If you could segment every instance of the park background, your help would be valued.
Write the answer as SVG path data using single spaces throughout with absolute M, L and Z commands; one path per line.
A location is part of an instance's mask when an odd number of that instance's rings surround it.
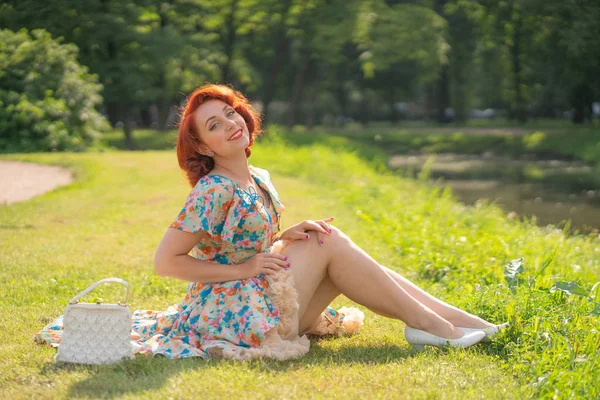
M 204 396 L 397 398 L 598 398 L 600 386 L 598 315 L 600 307 L 600 85 L 600 3 L 594 1 L 340 0 L 34 1 L 21 0 L 0 3 L 0 161 L 20 161 L 61 166 L 73 171 L 74 183 L 30 200 L 0 206 L 0 314 L 5 324 L 0 352 L 7 362 L 0 366 L 0 397 L 101 397 L 148 398 Z M 256 144 L 249 163 L 269 170 L 286 206 L 283 228 L 303 220 L 336 216 L 336 224 L 381 263 L 401 272 L 440 298 L 494 322 L 511 321 L 511 328 L 489 343 L 462 351 L 432 349 L 416 354 L 403 339 L 401 322 L 385 319 L 341 296 L 332 305 L 354 305 L 366 312 L 365 325 L 359 336 L 313 340 L 310 355 L 297 361 L 240 363 L 227 361 L 138 359 L 109 367 L 56 367 L 51 360 L 56 350 L 35 345 L 31 336 L 62 311 L 69 298 L 97 280 L 116 274 L 133 284 L 132 309 L 164 309 L 182 298 L 186 283 L 154 275 L 152 261 L 156 246 L 190 190 L 177 166 L 174 150 L 178 112 L 193 89 L 208 81 L 228 84 L 247 95 L 263 114 L 266 130 Z M 98 296 L 116 301 L 119 293 L 103 288 Z

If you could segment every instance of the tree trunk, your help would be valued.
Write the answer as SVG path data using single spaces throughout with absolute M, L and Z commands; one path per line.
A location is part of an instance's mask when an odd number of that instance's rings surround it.
M 343 127 L 345 124 L 345 118 L 349 115 L 348 104 L 348 97 L 345 89 L 343 85 L 345 83 L 341 79 L 335 87 L 335 95 L 337 99 L 341 112 L 343 119 L 339 124 Z M 337 125 L 338 121 L 336 119 L 335 124 Z M 337 114 L 336 117 L 337 119 Z
M 311 98 L 309 99 L 309 103 L 306 121 L 307 128 L 312 129 L 317 123 L 317 103 L 316 98 L 317 100 L 319 94 L 321 81 L 317 78 L 312 86 L 311 94 Z
M 369 103 L 367 97 L 367 93 L 366 89 L 363 89 L 363 94 L 362 98 L 360 102 L 360 113 L 359 118 L 361 123 L 363 127 L 367 128 L 370 120 L 369 109 Z
M 147 105 L 149 106 L 142 107 L 140 111 L 140 116 L 142 124 L 142 126 L 146 128 L 150 128 L 152 125 L 153 119 L 152 121 L 152 117 L 151 110 L 150 109 L 151 105 Z
M 169 115 L 172 105 L 167 99 L 161 99 L 158 103 L 157 107 L 158 111 L 158 125 L 160 130 L 163 131 L 168 130 L 169 126 L 168 125 L 168 121 Z
M 225 39 L 223 45 L 226 58 L 225 63 L 222 68 L 222 83 L 224 84 L 228 83 L 231 78 L 230 73 L 232 61 L 236 38 L 235 11 L 238 7 L 239 0 L 232 0 L 229 13 L 226 18 L 225 25 L 226 32 L 225 33 Z
M 135 150 L 136 148 L 135 143 L 133 137 L 133 129 L 131 121 L 131 118 L 128 112 L 126 112 L 124 118 L 123 125 L 123 129 L 125 137 L 125 145 L 126 149 L 131 150 Z
M 439 78 L 437 83 L 435 101 L 436 99 L 436 105 L 435 105 L 437 117 L 437 121 L 441 123 L 446 123 L 451 122 L 450 118 L 446 115 L 446 111 L 449 107 L 449 66 L 446 64 L 441 66 Z
M 279 39 L 276 47 L 276 51 L 273 63 L 265 83 L 263 98 L 262 100 L 264 109 L 263 111 L 265 124 L 268 120 L 268 108 L 275 96 L 277 85 L 277 81 L 282 65 L 282 60 L 289 46 L 289 41 L 285 37 Z
M 290 100 L 288 119 L 288 125 L 291 129 L 296 123 L 296 112 L 301 99 L 302 94 L 304 87 L 304 81 L 306 76 L 309 75 L 312 68 L 312 64 L 313 62 L 310 57 L 310 52 L 304 62 L 302 66 L 297 72 L 295 77 L 293 91 Z
M 115 102 L 112 102 L 106 101 L 105 104 L 106 113 L 109 121 L 112 127 L 115 127 L 116 125 L 120 120 L 119 104 Z
M 279 73 L 282 67 L 282 62 L 289 46 L 289 41 L 285 34 L 285 22 L 291 6 L 291 0 L 286 0 L 282 10 L 282 14 L 281 23 L 275 31 L 275 36 L 276 40 L 275 45 L 275 55 L 269 71 L 265 80 L 262 99 L 263 107 L 264 123 L 266 127 L 268 120 L 268 112 L 269 106 L 275 95 Z
M 572 116 L 572 122 L 576 124 L 582 124 L 587 118 L 591 118 L 593 98 L 593 91 L 587 83 L 579 83 L 573 87 L 571 91 L 570 102 L 574 112 Z
M 397 125 L 400 119 L 400 114 L 395 105 L 396 101 L 395 94 L 395 90 L 393 87 L 389 87 L 385 92 L 388 104 L 389 104 L 390 108 L 390 120 L 393 125 Z
M 446 115 L 446 109 L 449 108 L 450 103 L 449 92 L 449 68 L 448 64 L 443 64 L 441 67 L 439 77 L 437 82 L 434 100 L 434 106 L 435 108 L 437 121 L 441 123 L 447 123 L 449 121 Z M 444 8 L 448 0 L 435 0 L 435 11 L 443 18 L 447 21 L 447 17 Z
M 523 92 L 521 76 L 522 73 L 520 59 L 520 47 L 522 23 L 522 15 L 519 13 L 514 24 L 513 46 L 511 50 L 511 56 L 513 65 L 514 87 L 515 96 L 513 105 L 514 109 L 514 115 L 520 123 L 525 123 L 527 120 L 527 111 Z

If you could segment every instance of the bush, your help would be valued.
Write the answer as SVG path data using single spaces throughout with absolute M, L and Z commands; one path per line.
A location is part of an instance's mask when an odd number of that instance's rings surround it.
M 97 143 L 102 131 L 109 127 L 104 117 L 94 108 L 102 102 L 100 92 L 102 87 L 98 82 L 96 76 L 88 73 L 86 67 L 79 65 L 76 59 L 78 50 L 74 44 L 60 44 L 58 40 L 53 40 L 49 33 L 43 30 L 34 30 L 30 33 L 25 29 L 15 32 L 8 30 L 0 30 L 0 152 L 62 151 L 81 151 Z

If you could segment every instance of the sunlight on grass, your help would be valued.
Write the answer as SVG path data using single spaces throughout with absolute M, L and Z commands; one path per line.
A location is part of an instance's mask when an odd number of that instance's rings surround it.
M 599 397 L 600 389 L 598 315 L 598 290 L 590 290 L 600 278 L 600 241 L 597 236 L 565 236 L 560 230 L 536 227 L 533 222 L 509 221 L 499 208 L 482 204 L 470 208 L 455 201 L 450 193 L 385 172 L 381 153 L 344 139 L 299 134 L 292 137 L 276 132 L 255 145 L 250 164 L 268 169 L 286 207 L 282 228 L 303 220 L 336 216 L 335 223 L 380 263 L 403 273 L 442 299 L 496 323 L 511 321 L 513 326 L 491 342 L 460 351 L 431 349 L 415 354 L 403 338 L 403 323 L 381 317 L 341 296 L 331 306 L 358 306 L 366 315 L 364 328 L 358 336 L 313 341 L 310 354 L 300 360 L 239 362 L 194 359 L 174 361 L 140 357 L 122 364 L 98 367 L 71 366 L 59 368 L 52 363 L 55 350 L 33 344 L 32 336 L 53 318 L 61 314 L 69 298 L 97 280 L 111 276 L 121 277 L 133 285 L 131 309 L 164 309 L 182 299 L 187 283 L 154 275 L 152 263 L 155 250 L 169 224 L 176 217 L 190 189 L 179 170 L 173 151 L 5 155 L 1 158 L 67 166 L 76 172 L 76 183 L 22 203 L 0 207 L 0 266 L 0 315 L 4 321 L 0 373 L 0 385 L 6 398 L 62 397 L 182 398 L 196 392 L 207 398 L 230 396 L 260 398 L 446 398 Z M 509 288 L 503 269 L 513 259 L 524 257 L 523 269 Z M 588 295 L 576 295 L 560 290 L 550 290 L 557 281 L 577 281 Z M 117 301 L 122 293 L 107 286 L 96 294 L 106 301 Z

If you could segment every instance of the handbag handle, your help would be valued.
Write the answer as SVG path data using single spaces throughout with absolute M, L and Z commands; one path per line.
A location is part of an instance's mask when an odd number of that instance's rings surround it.
M 119 305 L 127 306 L 128 304 L 129 293 L 130 287 L 128 283 L 124 280 L 119 278 L 107 278 L 99 281 L 91 285 L 86 289 L 71 299 L 69 300 L 69 304 L 76 304 L 80 298 L 84 296 L 100 285 L 104 283 L 111 282 L 115 282 L 123 284 L 127 290 L 126 295 L 125 304 L 121 304 L 119 301 Z

